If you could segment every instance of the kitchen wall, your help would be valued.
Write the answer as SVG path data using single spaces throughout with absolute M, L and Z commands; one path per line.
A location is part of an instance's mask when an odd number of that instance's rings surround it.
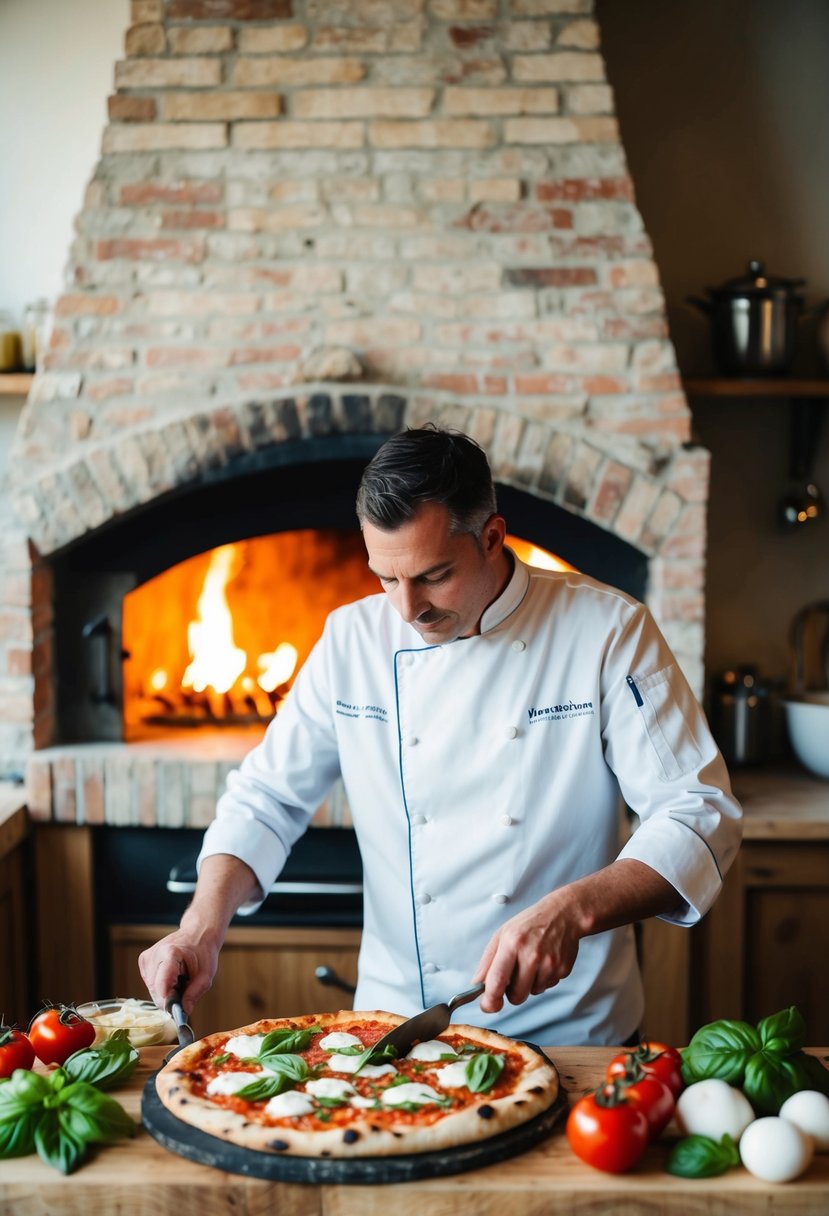
M 813 303 L 829 297 L 829 243 L 826 239 L 829 190 L 829 148 L 825 136 L 829 107 L 826 49 L 829 44 L 829 6 L 822 0 L 694 0 L 693 4 L 646 0 L 596 0 L 609 81 L 616 91 L 617 113 L 640 208 L 653 244 L 667 299 L 671 334 L 684 376 L 711 374 L 707 320 L 684 300 L 742 272 L 750 258 L 761 258 L 772 273 L 807 279 L 806 298 Z M 755 662 L 768 675 L 784 677 L 787 670 L 787 630 L 792 615 L 803 603 L 829 598 L 829 516 L 791 536 L 778 526 L 776 508 L 787 477 L 790 411 L 785 400 L 692 399 L 695 438 L 712 452 L 707 579 L 706 666 L 711 673 L 735 664 Z M 803 320 L 797 372 L 814 375 L 814 321 Z M 817 451 L 814 476 L 829 500 L 829 417 Z
M 656 249 L 680 365 L 686 375 L 709 371 L 706 320 L 684 303 L 685 296 L 740 272 L 748 258 L 761 256 L 776 273 L 806 276 L 810 301 L 829 297 L 829 244 L 825 239 L 829 168 L 825 129 L 829 100 L 824 48 L 829 44 L 829 7 L 821 0 L 695 0 L 694 5 L 651 0 L 597 0 L 605 55 L 641 210 Z M 71 221 L 97 154 L 115 58 L 120 57 L 130 6 L 123 0 L 2 0 L 0 16 L 0 162 L 8 186 L 0 192 L 0 306 L 20 307 L 35 294 L 55 295 L 69 245 Z M 829 523 L 790 537 L 776 527 L 776 506 L 787 472 L 789 410 L 783 402 L 711 400 L 694 402 L 696 438 L 713 452 L 707 601 L 708 665 L 713 672 L 733 663 L 755 661 L 770 675 L 785 675 L 786 631 L 793 611 L 809 600 L 829 597 Z M 817 452 L 816 479 L 829 495 L 829 421 Z M 0 420 L 0 472 L 4 463 L 3 447 L 20 403 L 5 401 Z M 803 323 L 802 371 L 811 371 L 810 326 Z

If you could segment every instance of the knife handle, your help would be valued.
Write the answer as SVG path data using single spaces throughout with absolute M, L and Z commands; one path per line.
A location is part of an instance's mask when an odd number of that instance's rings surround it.
M 182 1005 L 182 995 L 189 978 L 186 972 L 180 972 L 175 985 L 165 1003 L 165 1009 L 172 1017 L 177 1029 L 188 1021 Z
M 448 1003 L 448 1007 L 451 1013 L 458 1007 L 475 999 L 483 993 L 485 989 L 485 983 L 479 983 L 472 988 L 452 997 Z

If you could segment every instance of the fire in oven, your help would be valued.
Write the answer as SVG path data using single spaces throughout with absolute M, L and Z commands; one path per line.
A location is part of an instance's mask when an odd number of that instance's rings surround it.
M 154 828 L 102 828 L 94 831 L 96 919 L 103 935 L 114 924 L 138 924 L 177 925 L 191 897 L 196 884 L 196 862 L 203 835 L 202 830 Z M 253 926 L 361 928 L 363 910 L 362 862 L 354 831 L 349 828 L 310 828 L 295 844 L 284 868 L 253 915 L 234 917 L 234 924 Z M 318 980 L 353 992 L 353 988 L 325 967 L 316 972 Z M 98 944 L 99 975 L 109 980 L 108 943 L 102 939 Z

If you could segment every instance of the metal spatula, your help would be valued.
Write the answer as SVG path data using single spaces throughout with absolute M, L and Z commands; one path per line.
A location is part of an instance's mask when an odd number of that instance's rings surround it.
M 396 1048 L 398 1057 L 404 1057 L 415 1043 L 433 1039 L 449 1027 L 452 1014 L 456 1008 L 473 1000 L 484 992 L 485 984 L 480 982 L 474 987 L 451 998 L 449 1002 L 438 1004 L 429 1008 L 407 1020 L 386 1034 L 375 1046 L 374 1051 L 378 1052 L 389 1046 Z
M 166 1011 L 171 1015 L 175 1024 L 178 1042 L 165 1057 L 165 1064 L 169 1062 L 174 1055 L 183 1048 L 194 1043 L 195 1035 L 189 1024 L 181 1002 L 183 991 L 188 981 L 187 973 L 181 973 L 178 978 L 174 987 L 165 1004 Z

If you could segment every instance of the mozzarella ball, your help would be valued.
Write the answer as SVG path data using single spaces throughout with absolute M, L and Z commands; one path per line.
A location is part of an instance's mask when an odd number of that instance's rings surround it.
M 804 1172 L 810 1163 L 813 1155 L 813 1140 L 792 1123 L 779 1117 L 770 1116 L 755 1120 L 744 1132 L 739 1145 L 740 1157 L 745 1168 L 756 1177 L 768 1182 L 780 1183 L 791 1181 Z
M 779 1111 L 779 1116 L 793 1123 L 805 1133 L 813 1137 L 816 1152 L 829 1152 L 829 1097 L 817 1091 L 811 1090 L 804 1090 L 794 1094 L 784 1102 Z
M 722 1080 L 711 1078 L 691 1084 L 678 1096 L 676 1108 L 676 1117 L 685 1134 L 699 1134 L 718 1141 L 727 1133 L 737 1143 L 744 1131 L 754 1119 L 754 1111 L 745 1095 Z

